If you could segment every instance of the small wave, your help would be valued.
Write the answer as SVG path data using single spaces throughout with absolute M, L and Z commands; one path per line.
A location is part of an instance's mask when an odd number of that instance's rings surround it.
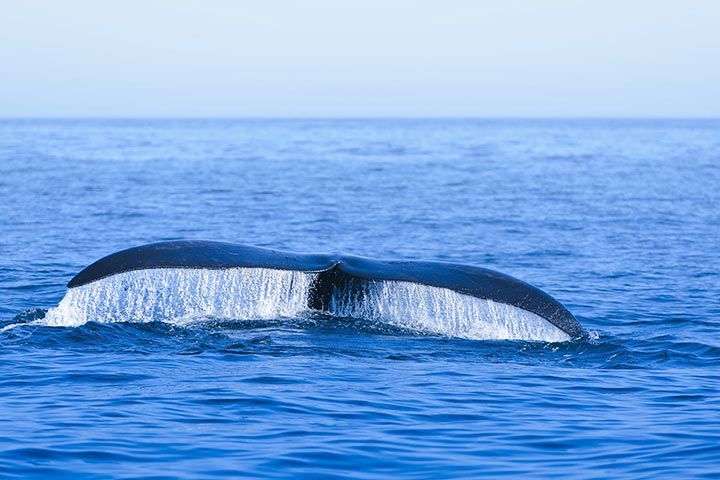
M 293 271 L 256 268 L 233 268 L 220 270 L 196 269 L 150 269 L 117 274 L 68 291 L 58 306 L 50 309 L 40 323 L 47 326 L 78 326 L 90 322 L 161 322 L 181 324 L 207 319 L 245 320 L 295 318 L 309 315 L 308 302 L 318 274 Z M 336 317 L 359 318 L 424 333 L 477 340 L 530 340 L 550 342 L 568 341 L 568 335 L 536 314 L 505 304 L 461 294 L 451 290 L 412 283 L 392 281 L 356 281 L 354 285 L 334 288 L 327 312 Z

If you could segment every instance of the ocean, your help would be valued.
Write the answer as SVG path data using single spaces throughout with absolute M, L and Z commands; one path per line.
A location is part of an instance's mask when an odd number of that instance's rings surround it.
M 720 120 L 244 119 L 55 120 L 0 120 L 0 478 L 413 478 L 720 478 Z M 476 265 L 506 273 L 539 287 L 563 303 L 588 331 L 582 338 L 564 342 L 501 340 L 491 332 L 462 335 L 456 331 L 374 318 L 329 316 L 291 307 L 292 299 L 273 297 L 266 315 L 236 314 L 200 319 L 154 314 L 145 317 L 71 314 L 48 322 L 66 292 L 66 283 L 88 264 L 115 251 L 152 242 L 201 238 L 302 252 L 346 253 L 384 259 L 436 260 Z M 195 300 L 222 305 L 234 299 L 200 287 L 192 292 Z M 116 287 L 112 298 L 132 298 L 132 293 Z

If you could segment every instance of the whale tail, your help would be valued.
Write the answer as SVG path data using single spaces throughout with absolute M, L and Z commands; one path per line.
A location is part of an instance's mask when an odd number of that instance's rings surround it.
M 580 324 L 564 306 L 543 291 L 508 275 L 479 267 L 438 262 L 376 260 L 348 255 L 323 255 L 290 253 L 236 244 L 199 241 L 176 241 L 152 244 L 121 251 L 100 259 L 77 274 L 69 283 L 68 296 L 80 296 L 79 290 L 90 291 L 95 284 L 129 275 L 127 279 L 136 289 L 137 308 L 146 308 L 159 303 L 177 301 L 163 296 L 170 288 L 176 288 L 186 303 L 184 308 L 164 308 L 177 314 L 185 311 L 212 314 L 217 311 L 236 316 L 256 315 L 260 312 L 276 314 L 284 312 L 281 304 L 292 304 L 296 308 L 317 310 L 339 316 L 358 316 L 390 321 L 400 321 L 418 328 L 430 327 L 472 338 L 494 337 L 481 328 L 496 329 L 498 338 L 543 339 L 563 340 L 581 336 L 584 332 Z M 246 299 L 233 310 L 224 305 L 202 306 L 196 302 L 209 302 L 195 298 L 209 294 L 194 289 L 198 282 L 214 292 L 227 300 L 231 296 Z M 148 287 L 154 278 L 161 278 L 162 286 Z M 181 275 L 177 272 L 189 270 L 203 273 Z M 103 298 L 104 306 L 120 300 Z M 159 276 L 147 271 L 159 271 L 166 272 Z M 101 295 L 98 287 L 94 297 Z M 212 301 L 223 303 L 221 297 Z

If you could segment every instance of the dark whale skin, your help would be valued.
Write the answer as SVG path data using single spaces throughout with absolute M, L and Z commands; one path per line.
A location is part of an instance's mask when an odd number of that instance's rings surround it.
M 449 289 L 460 293 L 511 305 L 536 314 L 574 338 L 584 335 L 584 329 L 571 313 L 560 303 L 542 290 L 506 274 L 475 266 L 441 262 L 395 260 L 378 260 L 343 254 L 309 254 L 293 253 L 238 244 L 210 241 L 169 241 L 134 247 L 111 254 L 91 264 L 70 280 L 67 288 L 75 288 L 115 274 L 137 270 L 159 268 L 186 268 L 223 269 L 240 267 L 277 269 L 320 273 L 309 299 L 309 308 L 324 310 L 334 287 L 340 284 L 349 285 L 354 281 L 402 281 Z

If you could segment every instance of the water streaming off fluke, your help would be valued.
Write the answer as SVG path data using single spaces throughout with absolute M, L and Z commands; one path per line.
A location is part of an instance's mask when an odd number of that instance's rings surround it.
M 570 336 L 538 315 L 507 304 L 461 294 L 451 290 L 407 282 L 385 281 L 362 281 L 348 287 L 334 289 L 329 309 L 333 315 L 369 319 L 386 322 L 401 327 L 453 337 L 489 340 L 537 340 L 554 342 L 570 340 Z
M 78 326 L 90 321 L 103 322 L 146 322 L 157 321 L 180 323 L 206 318 L 235 320 L 258 319 L 279 319 L 304 315 L 310 311 L 308 304 L 318 273 L 259 268 L 199 269 L 162 268 L 124 272 L 69 290 L 58 306 L 49 310 L 41 323 L 50 326 Z M 336 317 L 360 318 L 430 334 L 472 339 L 562 341 L 569 340 L 569 335 L 536 314 L 502 303 L 461 294 L 447 289 L 406 282 L 357 280 L 333 289 L 327 312 Z
M 69 289 L 58 307 L 49 310 L 45 318 L 48 325 L 59 326 L 77 326 L 89 321 L 106 322 L 148 322 L 152 321 L 181 322 L 205 318 L 242 319 L 267 319 L 296 316 L 307 309 L 308 292 L 316 274 L 282 270 L 255 268 L 237 268 L 216 270 L 198 269 L 172 269 L 139 270 L 117 274 L 80 287 Z

